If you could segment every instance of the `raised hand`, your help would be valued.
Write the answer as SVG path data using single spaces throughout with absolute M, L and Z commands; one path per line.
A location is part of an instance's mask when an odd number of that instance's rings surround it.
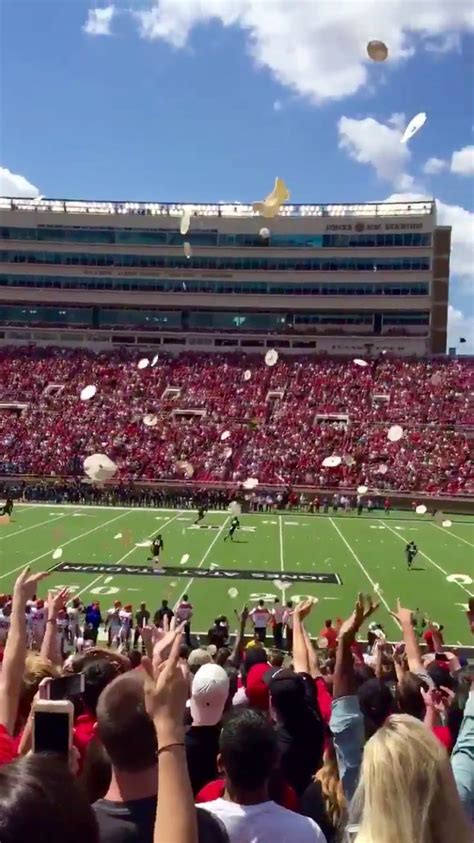
M 400 600 L 398 597 L 397 602 L 397 609 L 395 612 L 391 612 L 392 617 L 396 619 L 400 624 L 401 626 L 406 625 L 412 625 L 413 611 L 407 608 L 402 608 Z
M 298 616 L 300 620 L 304 620 L 311 611 L 315 603 L 314 598 L 308 598 L 297 605 L 293 611 L 293 615 Z
M 30 573 L 30 568 L 28 565 L 18 577 L 15 583 L 13 591 L 13 599 L 18 601 L 24 603 L 31 599 L 36 592 L 38 583 L 49 575 L 49 572 L 40 572 L 33 574 Z
M 339 630 L 339 639 L 354 639 L 364 620 L 364 598 L 362 593 L 359 593 L 355 604 L 354 610 L 350 617 L 343 622 Z
M 181 636 L 187 621 L 183 621 L 178 627 L 165 633 L 155 644 L 153 650 L 153 669 L 155 674 L 159 667 L 169 656 L 173 645 L 177 637 Z
M 69 589 L 66 587 L 58 591 L 49 591 L 48 593 L 47 602 L 48 618 L 57 618 L 59 611 L 64 608 L 69 599 L 71 593 Z
M 367 605 L 364 609 L 364 620 L 368 619 L 380 606 L 380 601 L 375 602 L 369 593 L 366 597 L 367 601 Z
M 184 732 L 183 724 L 186 703 L 189 693 L 189 672 L 187 666 L 179 661 L 179 654 L 182 641 L 182 632 L 178 630 L 173 633 L 173 639 L 167 659 L 155 669 L 150 659 L 143 657 L 142 665 L 146 672 L 145 685 L 145 703 L 149 717 L 154 721 L 159 737 L 159 744 L 182 739 Z

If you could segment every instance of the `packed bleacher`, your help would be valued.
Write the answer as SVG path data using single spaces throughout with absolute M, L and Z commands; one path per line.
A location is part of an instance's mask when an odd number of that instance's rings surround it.
M 400 629 L 400 641 L 395 647 L 386 641 L 379 604 L 358 594 L 351 617 L 326 621 L 315 645 L 304 625 L 314 606 L 311 600 L 285 606 L 260 604 L 237 615 L 235 636 L 228 619 L 220 614 L 200 641 L 192 635 L 193 607 L 185 595 L 172 609 L 165 599 L 157 610 L 116 603 L 103 614 L 98 603 L 84 606 L 66 590 L 47 592 L 47 573 L 31 573 L 27 567 L 18 577 L 12 595 L 0 595 L 0 842 L 13 843 L 29 840 L 87 843 L 331 843 L 471 843 L 474 817 L 474 677 L 465 661 L 444 646 L 441 628 L 399 604 L 393 612 Z M 474 597 L 465 614 L 474 633 Z
M 240 481 L 255 476 L 261 484 L 306 484 L 311 486 L 343 488 L 366 482 L 381 490 L 398 490 L 474 494 L 474 475 L 470 458 L 469 430 L 474 424 L 474 367 L 469 360 L 411 360 L 380 357 L 363 369 L 350 360 L 282 357 L 274 368 L 266 366 L 262 357 L 199 355 L 159 356 L 156 363 L 140 370 L 137 355 L 122 349 L 112 353 L 18 347 L 0 350 L 0 473 L 57 476 L 81 474 L 84 457 L 95 452 L 104 452 L 119 465 L 117 480 L 174 480 L 184 477 L 179 463 L 191 462 L 196 482 Z M 387 429 L 396 423 L 404 426 L 404 438 L 397 443 L 387 440 Z M 344 458 L 338 468 L 323 468 L 322 460 L 333 453 Z M 95 385 L 98 391 L 92 400 L 80 401 L 80 392 L 86 385 Z M 154 428 L 143 425 L 145 414 L 156 414 L 159 420 Z M 227 429 L 231 435 L 224 443 L 220 437 Z

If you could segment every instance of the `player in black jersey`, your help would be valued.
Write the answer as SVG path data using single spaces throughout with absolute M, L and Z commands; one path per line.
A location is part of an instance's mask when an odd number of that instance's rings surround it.
M 150 549 L 152 556 L 147 558 L 153 562 L 153 566 L 156 570 L 160 568 L 160 558 L 161 552 L 164 548 L 164 544 L 161 533 L 160 533 L 152 540 Z
M 233 536 L 236 530 L 240 528 L 240 523 L 238 517 L 231 518 L 232 519 L 228 533 L 225 537 L 224 540 L 225 541 L 230 538 L 232 542 L 233 540 Z
M 197 524 L 204 519 L 206 512 L 205 514 L 205 510 L 201 505 L 198 509 L 197 519 L 194 523 L 195 525 Z
M 13 505 L 14 507 L 13 501 L 11 498 L 7 498 L 5 503 L 2 508 L 0 512 L 0 515 L 6 515 L 11 516 L 13 511 Z
M 418 552 L 418 548 L 412 539 L 406 546 L 405 551 L 407 562 L 408 570 L 410 570 L 414 559 Z

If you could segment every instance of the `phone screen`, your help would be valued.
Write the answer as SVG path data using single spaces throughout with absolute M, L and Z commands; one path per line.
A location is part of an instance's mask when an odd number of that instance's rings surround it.
M 36 710 L 34 714 L 34 751 L 37 753 L 53 753 L 62 754 L 67 756 L 69 751 L 69 735 L 70 719 L 67 712 L 55 712 Z
M 72 674 L 71 675 L 61 677 L 54 679 L 46 685 L 47 699 L 54 700 L 59 700 L 68 699 L 80 695 L 84 690 L 84 674 Z

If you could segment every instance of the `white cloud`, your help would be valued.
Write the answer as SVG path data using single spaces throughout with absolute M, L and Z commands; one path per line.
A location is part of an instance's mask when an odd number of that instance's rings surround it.
M 445 170 L 449 170 L 452 174 L 467 176 L 474 175 L 474 145 L 468 145 L 460 150 L 453 152 L 450 162 L 446 160 L 435 157 L 429 158 L 422 169 L 425 174 L 434 175 L 438 174 Z
M 474 144 L 463 148 L 453 153 L 451 163 L 451 172 L 458 175 L 474 175 Z
M 88 10 L 88 17 L 86 22 L 83 27 L 84 32 L 92 36 L 111 35 L 111 24 L 116 12 L 114 4 L 103 8 L 96 8 Z
M 448 168 L 448 162 L 442 159 L 436 157 L 432 157 L 427 160 L 423 168 L 423 173 L 430 175 L 436 175 Z
M 7 168 L 0 167 L 0 196 L 8 197 L 33 198 L 39 196 L 39 191 L 37 187 L 29 182 L 25 177 L 19 174 L 13 173 Z
M 405 0 L 347 0 L 343 3 L 314 0 L 310 2 L 290 2 L 284 0 L 213 0 L 149 0 L 149 7 L 133 14 L 138 23 L 141 36 L 149 40 L 164 39 L 179 49 L 185 46 L 192 30 L 197 25 L 216 19 L 224 26 L 238 26 L 246 32 L 250 51 L 257 65 L 268 68 L 278 82 L 317 102 L 348 96 L 366 86 L 369 78 L 380 79 L 380 69 L 371 63 L 366 52 L 366 45 L 374 33 L 389 46 L 389 58 L 384 67 L 388 68 L 413 55 L 416 49 L 444 51 L 457 48 L 459 33 L 474 29 L 474 19 L 471 0 L 417 2 L 413 4 Z
M 449 52 L 461 50 L 461 39 L 459 33 L 447 33 L 441 36 L 436 39 L 427 41 L 425 43 L 425 49 L 429 52 L 443 54 Z
M 457 346 L 459 351 L 463 353 L 474 354 L 474 315 L 466 315 L 460 310 L 450 305 L 448 307 L 448 347 Z M 466 343 L 460 344 L 460 337 L 465 339 Z
M 404 115 L 393 114 L 386 124 L 380 123 L 370 116 L 359 120 L 342 116 L 338 123 L 339 147 L 347 151 L 348 155 L 359 163 L 370 164 L 374 167 L 379 178 L 392 183 L 397 188 L 401 190 L 417 190 L 414 178 L 406 172 L 406 168 L 409 163 L 411 155 L 408 145 L 400 142 L 402 134 L 401 126 L 405 124 Z
M 472 295 L 474 287 L 474 213 L 460 206 L 445 203 L 440 200 L 436 200 L 438 225 L 452 226 L 451 255 L 450 270 L 451 274 L 467 282 L 467 292 Z M 415 201 L 428 198 L 426 194 L 408 192 L 392 194 L 384 201 L 391 202 Z

